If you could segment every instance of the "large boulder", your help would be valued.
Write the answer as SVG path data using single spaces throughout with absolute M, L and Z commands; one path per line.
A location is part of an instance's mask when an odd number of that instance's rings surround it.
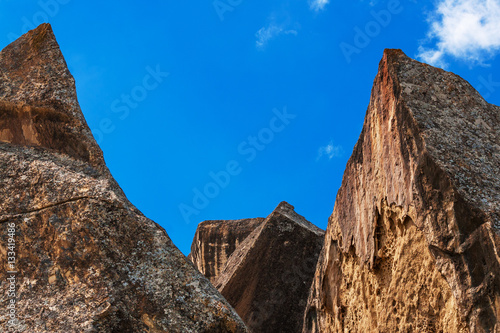
M 347 166 L 326 233 L 325 244 L 320 257 L 305 315 L 304 332 L 500 332 L 500 108 L 487 103 L 470 84 L 456 75 L 410 59 L 401 50 L 386 50 L 379 67 L 361 135 Z
M 73 78 L 68 70 L 50 25 L 44 24 L 19 38 L 0 53 L 0 231 L 3 240 L 0 244 L 0 289 L 0 302 L 2 310 L 13 306 L 18 321 L 14 327 L 15 332 L 180 332 L 247 332 L 245 325 L 224 298 L 173 244 L 164 229 L 144 216 L 128 200 L 107 169 L 100 149 L 93 138 L 79 107 Z M 0 331 L 10 331 L 10 310 L 0 314 Z M 16 263 L 8 264 L 9 251 L 14 253 Z

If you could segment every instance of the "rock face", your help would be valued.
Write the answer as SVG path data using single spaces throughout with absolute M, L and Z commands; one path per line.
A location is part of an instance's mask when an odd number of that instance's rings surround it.
M 385 50 L 376 78 L 362 133 L 347 166 L 330 220 L 306 310 L 303 332 L 500 332 L 500 236 L 500 108 L 487 103 L 466 81 L 455 75 L 410 59 L 399 50 Z
M 264 221 L 264 218 L 250 218 L 252 219 L 230 220 L 206 221 L 199 224 L 196 231 L 191 248 L 191 252 L 188 257 L 194 264 L 197 269 L 208 278 L 215 285 L 217 278 L 231 255 L 244 239 Z
M 78 104 L 74 82 L 49 25 L 43 24 L 6 47 L 0 54 L 0 230 L 3 240 L 0 244 L 1 309 L 6 309 L 11 299 L 5 291 L 9 288 L 7 277 L 15 276 L 15 308 L 19 322 L 14 328 L 18 332 L 248 332 L 242 321 L 223 297 L 193 266 L 172 243 L 162 228 L 142 215 L 127 199 L 105 166 L 101 151 L 91 135 Z M 16 267 L 7 266 L 7 236 L 14 228 Z M 0 331 L 9 331 L 6 313 L 0 314 Z M 17 273 L 6 273 L 15 269 Z
M 246 221 L 251 223 L 245 227 L 241 226 L 245 221 L 218 221 L 214 223 L 219 227 L 209 233 L 212 238 L 198 238 L 208 226 L 202 223 L 195 238 L 192 253 L 194 261 L 198 261 L 199 248 L 208 248 L 208 244 L 196 245 L 200 242 L 209 243 L 211 239 L 240 240 L 239 233 L 248 234 L 249 229 L 255 229 L 237 246 L 228 243 L 228 247 L 235 249 L 214 283 L 222 294 L 236 310 L 253 333 L 301 332 L 304 311 L 317 260 L 323 244 L 324 232 L 296 213 L 294 207 L 283 201 L 263 222 L 259 219 Z M 208 267 L 214 264 L 203 264 Z M 217 237 L 217 231 L 222 235 Z M 230 234 L 227 230 L 233 230 Z

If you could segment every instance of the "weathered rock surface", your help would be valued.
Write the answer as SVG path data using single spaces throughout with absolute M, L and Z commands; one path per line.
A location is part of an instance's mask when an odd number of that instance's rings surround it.
M 2 237 L 0 248 L 0 289 L 0 307 L 5 310 L 10 301 L 7 295 L 7 246 L 8 225 L 16 224 L 16 308 L 19 321 L 15 332 L 248 332 L 244 324 L 228 303 L 203 275 L 198 272 L 173 244 L 162 228 L 142 215 L 127 199 L 105 166 L 101 151 L 94 140 L 79 108 L 74 83 L 49 25 L 43 24 L 8 46 L 0 53 L 0 230 Z M 0 314 L 0 331 L 7 331 L 7 311 Z
M 230 256 L 240 244 L 253 231 L 264 221 L 264 218 L 250 218 L 252 219 L 230 220 L 204 221 L 198 225 L 191 248 L 191 253 L 187 256 L 194 264 L 197 269 L 208 278 L 214 285 L 221 271 L 225 266 Z
M 500 108 L 487 103 L 466 81 L 451 73 L 414 61 L 398 50 L 385 50 L 376 78 L 362 133 L 347 166 L 329 223 L 306 311 L 303 332 L 500 332 L 500 236 Z
M 301 332 L 304 311 L 317 260 L 323 244 L 324 232 L 296 213 L 294 207 L 283 201 L 264 221 L 250 220 L 251 224 L 247 228 L 237 227 L 245 221 L 239 221 L 233 227 L 227 226 L 235 221 L 216 222 L 220 227 L 212 231 L 211 236 L 217 238 L 217 229 L 221 234 L 220 239 L 235 240 L 240 238 L 236 235 L 240 229 L 245 233 L 250 229 L 255 228 L 238 246 L 231 243 L 230 247 L 235 249 L 214 284 L 236 310 L 253 333 Z M 223 236 L 228 229 L 237 230 L 228 237 Z M 193 248 L 200 247 L 193 243 Z M 199 230 L 207 227 L 202 225 Z M 206 237 L 205 242 L 211 242 Z M 195 243 L 199 240 L 195 236 Z

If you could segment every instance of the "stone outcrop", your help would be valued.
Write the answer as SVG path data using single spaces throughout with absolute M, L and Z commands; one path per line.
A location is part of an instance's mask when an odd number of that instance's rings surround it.
M 500 332 L 500 236 L 500 108 L 487 103 L 466 81 L 451 73 L 412 60 L 399 50 L 386 50 L 376 77 L 362 132 L 347 166 L 329 223 L 305 314 L 303 332 Z
M 3 240 L 0 246 L 0 289 L 0 307 L 5 310 L 12 300 L 5 291 L 9 288 L 7 271 L 16 270 L 15 310 L 18 321 L 15 332 L 194 332 L 247 332 L 246 327 L 234 310 L 206 278 L 195 269 L 172 243 L 167 234 L 160 226 L 143 216 L 127 199 L 105 166 L 101 150 L 95 142 L 78 105 L 74 82 L 49 25 L 43 24 L 8 46 L 0 53 L 0 232 Z M 15 268 L 7 265 L 7 236 L 10 229 L 15 229 Z M 8 317 L 6 311 L 0 315 L 0 331 L 8 331 Z
M 228 243 L 228 247 L 235 249 L 214 283 L 222 294 L 235 309 L 253 333 L 301 332 L 304 310 L 319 254 L 323 245 L 324 232 L 295 212 L 294 207 L 283 201 L 265 220 L 246 220 L 250 225 L 242 227 L 245 221 L 218 221 L 214 223 L 219 227 L 211 230 L 209 238 L 198 237 L 207 226 L 202 223 L 194 240 L 192 255 L 195 261 L 200 248 L 206 248 L 213 238 L 240 242 L 239 232 L 246 234 L 251 228 L 255 229 L 238 245 Z M 233 230 L 230 237 L 225 236 L 228 230 Z M 222 234 L 217 236 L 217 230 Z
M 204 221 L 198 225 L 191 248 L 191 253 L 187 256 L 194 264 L 197 269 L 208 278 L 214 284 L 231 255 L 244 239 L 264 221 L 264 218 L 250 218 L 252 219 L 230 220 Z

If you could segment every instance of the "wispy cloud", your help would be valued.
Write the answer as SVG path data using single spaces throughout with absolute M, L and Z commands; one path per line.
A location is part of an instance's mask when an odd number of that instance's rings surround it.
M 319 11 L 324 10 L 325 6 L 329 3 L 329 0 L 310 0 L 310 8 L 315 11 Z
M 339 157 L 343 155 L 344 150 L 343 150 L 342 146 L 338 145 L 334 145 L 333 140 L 332 140 L 325 146 L 323 146 L 318 149 L 318 153 L 317 160 L 319 160 L 323 157 L 325 157 L 329 159 L 329 160 L 335 157 Z
M 418 56 L 424 61 L 437 66 L 446 67 L 446 57 L 448 56 L 467 61 L 473 64 L 480 64 L 500 51 L 500 0 L 439 0 L 436 9 L 429 17 L 430 29 L 427 42 L 435 42 L 435 47 L 420 46 Z
M 279 26 L 273 23 L 272 23 L 267 26 L 260 29 L 256 34 L 256 47 L 263 50 L 270 40 L 275 38 L 281 35 L 286 35 L 290 34 L 297 35 L 297 31 L 292 29 L 288 30 L 283 27 L 284 26 Z

